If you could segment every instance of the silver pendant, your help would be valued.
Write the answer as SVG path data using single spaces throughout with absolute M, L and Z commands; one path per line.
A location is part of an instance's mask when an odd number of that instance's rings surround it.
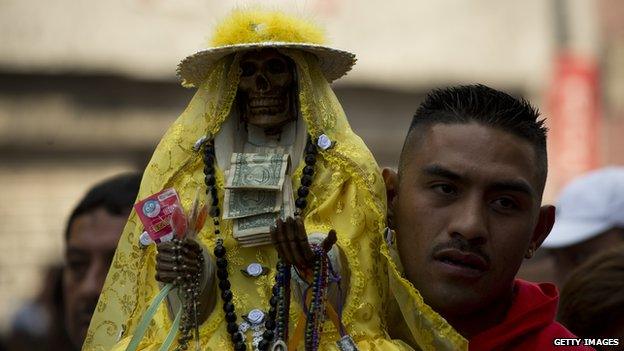
M 283 340 L 279 339 L 280 340 L 275 341 L 272 346 L 271 351 L 288 351 L 287 345 L 286 344 Z
M 208 138 L 207 134 L 203 136 L 197 139 L 198 140 L 194 143 L 193 150 L 197 152 L 199 151 L 204 143 Z
M 261 266 L 260 264 L 256 263 L 251 263 L 245 268 L 247 269 L 241 269 L 241 272 L 247 277 L 252 278 L 256 278 L 260 276 L 268 274 L 270 270 L 268 267 Z
M 350 335 L 346 335 L 336 342 L 337 346 L 340 351 L 358 351 L 358 349 L 355 343 L 351 337 Z
M 254 309 L 249 312 L 247 316 L 246 316 L 248 321 L 253 325 L 259 324 L 263 322 L 265 317 L 265 313 L 259 309 Z

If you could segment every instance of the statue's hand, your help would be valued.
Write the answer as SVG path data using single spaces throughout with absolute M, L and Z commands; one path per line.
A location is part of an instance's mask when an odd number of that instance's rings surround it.
M 303 222 L 300 218 L 295 219 L 290 217 L 285 220 L 278 219 L 275 226 L 272 228 L 271 233 L 272 240 L 280 257 L 283 259 L 284 263 L 294 265 L 297 269 L 302 270 L 313 268 L 314 254 L 308 241 L 307 234 Z M 336 232 L 332 229 L 322 243 L 323 251 L 328 252 L 337 241 Z
M 186 279 L 190 280 L 199 272 L 203 269 L 203 265 L 199 258 L 202 256 L 202 250 L 199 244 L 194 239 L 183 239 L 181 240 L 175 240 L 159 244 L 156 259 L 156 280 L 165 283 L 180 283 Z

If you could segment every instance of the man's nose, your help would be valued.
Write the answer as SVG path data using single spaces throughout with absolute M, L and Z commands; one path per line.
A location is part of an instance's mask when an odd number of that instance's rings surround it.
M 481 196 L 476 195 L 465 198 L 463 202 L 459 203 L 449 226 L 449 235 L 459 235 L 470 241 L 477 241 L 482 244 L 487 240 L 488 227 L 487 222 L 487 209 L 481 200 Z
M 270 88 L 270 84 L 266 76 L 262 73 L 258 73 L 257 77 L 256 78 L 256 86 L 257 90 L 261 92 L 265 92 L 269 90 Z
M 88 269 L 86 274 L 80 285 L 80 292 L 83 296 L 90 297 L 97 297 L 101 292 L 106 277 L 107 271 L 107 267 L 105 267 L 103 263 L 99 262 L 92 262 Z

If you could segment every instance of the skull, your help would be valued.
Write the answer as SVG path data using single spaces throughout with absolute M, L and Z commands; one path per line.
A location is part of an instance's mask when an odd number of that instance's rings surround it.
M 247 53 L 242 58 L 240 62 L 241 75 L 238 88 L 238 102 L 243 120 L 250 124 L 263 128 L 267 133 L 271 131 L 279 132 L 282 126 L 295 117 L 291 102 L 294 79 L 294 65 L 291 60 L 274 49 L 264 49 Z

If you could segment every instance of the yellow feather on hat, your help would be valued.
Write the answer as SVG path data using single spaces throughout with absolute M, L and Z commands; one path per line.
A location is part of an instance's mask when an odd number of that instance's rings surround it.
M 308 20 L 278 11 L 262 10 L 242 10 L 238 9 L 231 12 L 229 16 L 222 20 L 216 27 L 212 38 L 210 44 L 215 47 L 229 45 L 258 43 L 263 42 L 283 42 L 294 43 L 323 44 L 325 40 L 323 31 L 320 27 Z

